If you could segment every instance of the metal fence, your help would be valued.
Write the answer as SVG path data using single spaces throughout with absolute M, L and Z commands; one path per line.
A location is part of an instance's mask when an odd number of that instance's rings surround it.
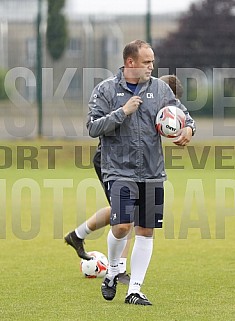
M 139 15 L 94 15 L 75 15 L 66 9 L 66 17 L 68 24 L 69 40 L 63 57 L 58 61 L 53 61 L 48 53 L 46 46 L 47 2 L 42 0 L 42 21 L 40 29 L 42 40 L 42 97 L 43 101 L 42 110 L 42 136 L 68 136 L 85 135 L 81 125 L 84 114 L 84 107 L 90 94 L 95 81 L 99 80 L 108 75 L 115 72 L 122 63 L 122 51 L 124 44 L 134 39 L 146 39 L 146 13 Z M 5 86 L 9 99 L 0 102 L 1 127 L 0 132 L 0 137 L 25 137 L 38 135 L 38 123 L 37 119 L 38 114 L 37 97 L 37 26 L 38 0 L 0 0 L 0 69 L 6 71 Z M 151 28 L 153 41 L 159 41 L 177 27 L 177 16 L 158 15 L 151 18 L 152 24 Z M 71 119 L 77 123 L 72 126 Z M 7 123 L 5 119 L 12 119 Z

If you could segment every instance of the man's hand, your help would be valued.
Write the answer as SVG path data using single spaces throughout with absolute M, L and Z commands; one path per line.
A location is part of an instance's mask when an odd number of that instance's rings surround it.
M 186 143 L 189 143 L 192 137 L 192 128 L 190 127 L 184 127 L 179 133 L 179 135 L 178 135 L 176 140 L 173 141 L 173 143 L 180 146 L 184 146 L 188 144 Z
M 134 97 L 131 97 L 123 107 L 123 110 L 124 112 L 127 116 L 135 112 L 138 108 L 142 102 L 141 97 L 137 96 L 132 96 Z

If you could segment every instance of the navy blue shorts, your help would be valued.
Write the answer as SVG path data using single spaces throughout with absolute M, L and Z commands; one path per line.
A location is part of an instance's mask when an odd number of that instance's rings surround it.
M 136 182 L 129 180 L 118 179 L 117 181 L 108 181 L 108 189 L 111 206 L 111 210 L 110 225 L 114 225 L 134 222 L 134 226 L 138 226 L 146 228 L 162 228 L 163 218 L 164 194 L 163 182 L 156 182 L 149 180 L 145 182 Z

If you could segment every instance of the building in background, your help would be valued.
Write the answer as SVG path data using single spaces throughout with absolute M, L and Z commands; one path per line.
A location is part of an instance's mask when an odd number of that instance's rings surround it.
M 54 87 L 56 88 L 67 68 L 76 68 L 76 72 L 70 84 L 66 93 L 66 98 L 73 99 L 79 99 L 83 90 L 83 68 L 103 68 L 115 73 L 118 66 L 122 64 L 122 51 L 124 44 L 134 39 L 145 39 L 145 15 L 100 16 L 92 15 L 87 16 L 83 15 L 74 16 L 67 12 L 67 16 L 69 32 L 69 41 L 63 58 L 56 62 L 52 61 L 47 52 L 45 35 L 46 31 L 46 16 L 47 12 L 46 1 L 43 1 L 42 12 L 43 17 L 41 30 L 42 36 L 43 68 L 53 68 L 53 77 Z M 37 43 L 36 24 L 38 4 L 38 0 L 0 0 L 0 67 L 9 70 L 16 67 L 26 67 L 36 74 L 36 57 Z M 173 16 L 165 15 L 157 15 L 152 17 L 152 36 L 153 42 L 158 42 L 177 27 L 177 15 Z M 26 99 L 34 100 L 36 93 L 34 88 L 22 86 L 23 94 Z

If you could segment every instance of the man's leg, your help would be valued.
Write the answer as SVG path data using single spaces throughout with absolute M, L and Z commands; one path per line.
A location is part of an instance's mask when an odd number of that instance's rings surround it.
M 162 228 L 163 214 L 164 193 L 163 186 L 163 182 L 156 182 L 144 182 L 138 183 L 140 194 L 138 205 L 139 205 L 139 212 L 135 212 L 135 230 L 136 236 L 131 258 L 131 277 L 127 296 L 124 303 L 146 305 L 151 305 L 151 302 L 140 292 L 141 286 L 143 282 L 151 259 L 153 248 L 153 228 Z
M 135 227 L 136 233 L 135 240 L 131 256 L 131 262 L 130 260 L 131 270 L 131 278 L 128 290 L 128 295 L 131 293 L 139 293 L 147 271 L 151 259 L 153 248 L 153 229 L 146 229 L 139 227 Z
M 131 227 L 131 224 L 120 224 L 113 226 L 110 230 L 108 234 L 107 240 L 108 246 L 108 257 L 109 263 L 108 272 L 105 277 L 101 286 L 101 290 L 103 297 L 107 300 L 111 300 L 115 297 L 116 293 L 116 288 L 118 279 L 119 271 L 119 264 L 122 253 L 126 245 L 127 239 L 127 235 Z
M 119 269 L 118 282 L 121 283 L 128 285 L 130 281 L 130 276 L 127 272 L 127 259 L 131 244 L 132 232 L 133 229 L 131 227 L 131 229 L 127 236 L 127 240 L 126 245 L 122 253 L 119 263 Z
M 92 257 L 87 254 L 84 248 L 84 239 L 92 232 L 109 224 L 110 218 L 110 207 L 106 207 L 99 210 L 94 214 L 86 221 L 79 226 L 73 231 L 67 234 L 64 239 L 67 244 L 72 246 L 76 251 L 78 256 L 81 258 L 88 260 L 92 259 Z
M 72 232 L 68 234 L 65 238 L 65 242 L 73 247 L 76 251 L 79 257 L 88 260 L 92 258 L 86 252 L 84 248 L 84 240 L 88 235 L 94 231 L 106 226 L 110 223 L 110 217 L 111 207 L 106 207 L 99 210 L 95 213 L 86 221 L 79 226 Z M 126 271 L 126 262 L 129 249 L 130 245 L 130 240 L 128 240 L 121 255 L 121 258 L 119 262 L 119 269 L 121 266 L 120 273 L 119 278 L 120 278 L 119 282 L 125 284 L 129 284 L 130 278 Z
M 77 236 L 82 239 L 85 239 L 90 233 L 108 225 L 110 221 L 110 214 L 111 210 L 109 206 L 107 207 L 105 207 L 99 210 L 95 213 L 86 221 L 78 227 L 75 230 Z
M 111 207 L 112 207 L 110 219 L 110 223 L 112 227 L 108 235 L 107 241 L 108 243 L 108 256 L 109 264 L 108 273 L 104 279 L 101 287 L 101 291 L 103 296 L 106 300 L 111 300 L 115 297 L 116 291 L 116 287 L 118 278 L 119 270 L 119 263 L 121 255 L 126 245 L 127 240 L 127 236 L 132 226 L 134 210 L 135 207 L 136 193 L 138 193 L 138 187 L 134 181 L 128 181 L 118 180 L 109 182 L 109 189 L 111 197 Z

